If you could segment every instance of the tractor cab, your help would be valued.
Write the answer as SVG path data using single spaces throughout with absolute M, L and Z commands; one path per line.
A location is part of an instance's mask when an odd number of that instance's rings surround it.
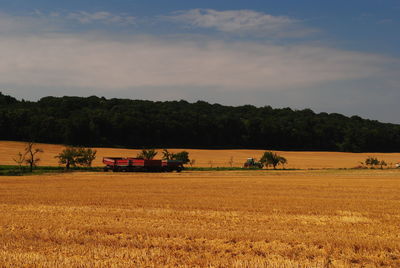
M 247 158 L 247 159 L 243 166 L 245 168 L 261 168 L 263 167 L 262 163 L 258 162 L 253 158 Z

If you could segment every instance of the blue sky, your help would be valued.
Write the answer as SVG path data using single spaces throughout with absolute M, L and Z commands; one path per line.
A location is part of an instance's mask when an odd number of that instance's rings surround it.
M 335 112 L 388 122 L 399 123 L 400 75 L 400 1 L 257 1 L 173 1 L 134 1 L 130 0 L 96 1 L 0 0 L 0 87 L 3 92 L 21 98 L 35 100 L 48 95 L 62 96 L 67 95 L 119 97 L 139 99 L 163 100 L 184 99 L 190 101 L 203 100 L 230 105 L 252 104 L 257 106 L 290 107 L 297 109 L 310 108 L 318 112 Z

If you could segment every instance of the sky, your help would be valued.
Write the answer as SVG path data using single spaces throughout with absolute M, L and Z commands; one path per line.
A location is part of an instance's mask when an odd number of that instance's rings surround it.
M 200 1 L 166 0 L 78 0 L 61 1 L 39 0 L 0 1 L 0 91 L 20 99 L 37 100 L 46 96 L 104 96 L 108 98 L 128 98 L 132 99 L 204 101 L 234 106 L 248 104 L 257 106 L 288 107 L 299 109 L 310 108 L 316 112 L 340 113 L 349 116 L 355 115 L 384 122 L 400 123 L 400 60 L 400 1 L 354 0 L 349 1 L 293 0 L 272 1 L 264 0 L 206 0 Z

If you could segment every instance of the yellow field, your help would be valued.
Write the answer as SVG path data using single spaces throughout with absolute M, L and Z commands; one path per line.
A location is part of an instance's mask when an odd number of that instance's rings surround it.
M 71 173 L 67 174 L 13 177 L 0 177 L 0 267 L 166 267 L 170 266 L 189 267 L 372 267 L 383 266 L 400 267 L 400 170 L 323 170 L 319 171 L 265 171 L 193 172 L 152 174 L 138 173 Z
M 327 152 L 298 152 L 276 151 L 281 155 L 287 158 L 288 162 L 285 168 L 306 169 L 337 168 L 352 168 L 357 166 L 369 156 L 377 157 L 381 160 L 385 160 L 389 165 L 394 166 L 394 164 L 400 162 L 400 153 L 349 153 Z M 201 167 L 229 167 L 231 158 L 233 159 L 233 166 L 237 167 L 241 167 L 248 157 L 254 157 L 259 160 L 265 150 L 198 150 L 188 149 L 189 156 L 196 161 L 194 166 Z M 0 141 L 0 165 L 15 165 L 13 159 L 19 152 L 23 152 L 25 143 L 17 142 Z M 97 152 L 97 158 L 92 165 L 97 166 L 103 166 L 102 161 L 102 157 L 106 156 L 125 157 L 135 157 L 140 150 L 117 149 L 105 148 L 96 148 Z M 64 147 L 60 145 L 39 144 L 37 145 L 45 151 L 38 156 L 43 160 L 38 165 L 53 166 L 59 165 L 54 157 L 61 152 Z M 173 152 L 181 151 L 183 149 L 169 149 Z M 158 157 L 162 157 L 160 149 Z

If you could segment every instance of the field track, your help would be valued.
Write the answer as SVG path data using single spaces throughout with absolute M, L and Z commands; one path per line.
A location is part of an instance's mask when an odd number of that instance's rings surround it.
M 329 152 L 291 152 L 283 151 L 277 153 L 287 158 L 288 164 L 285 168 L 304 169 L 339 168 L 352 168 L 357 166 L 369 156 L 373 156 L 385 161 L 393 166 L 396 163 L 400 162 L 400 153 L 351 153 Z M 241 167 L 248 157 L 260 158 L 265 150 L 198 150 L 188 149 L 189 156 L 196 161 L 194 166 L 201 167 L 229 167 L 231 158 L 232 158 L 234 167 Z M 15 165 L 13 159 L 18 153 L 23 151 L 25 143 L 17 142 L 0 141 L 0 165 Z M 102 161 L 102 157 L 107 156 L 115 156 L 132 157 L 136 156 L 139 150 L 118 149 L 108 148 L 96 148 L 97 152 L 97 158 L 92 165 L 97 166 L 103 166 Z M 42 161 L 38 165 L 53 166 L 57 166 L 58 164 L 54 156 L 61 152 L 64 147 L 60 145 L 38 144 L 38 146 L 44 150 L 44 153 L 39 155 Z M 169 149 L 173 152 L 181 151 L 183 149 Z M 161 151 L 160 149 L 158 157 L 161 157 Z
M 117 174 L 113 173 L 74 173 L 13 177 L 0 177 L 0 261 L 2 267 L 178 267 L 266 267 L 400 267 L 400 170 L 309 170 L 305 171 L 236 171 L 165 173 L 158 174 L 134 173 Z

